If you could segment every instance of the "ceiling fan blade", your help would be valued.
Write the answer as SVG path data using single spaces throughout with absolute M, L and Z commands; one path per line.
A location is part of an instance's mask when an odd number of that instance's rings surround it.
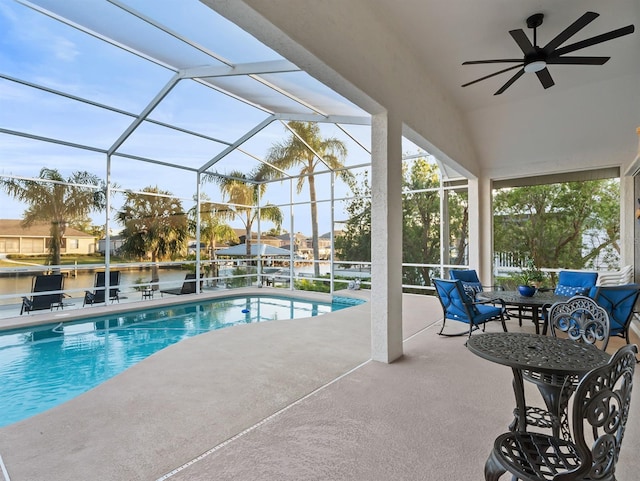
M 633 33 L 635 29 L 633 24 L 617 29 L 604 34 L 589 38 L 564 47 L 555 50 L 553 54 L 555 57 L 597 44 L 604 42 L 626 35 Z
M 501 94 L 509 87 L 520 77 L 524 74 L 524 68 L 523 68 L 519 71 L 502 86 L 499 90 L 494 93 L 494 95 L 499 95 Z
M 535 73 L 537 76 L 541 83 L 544 88 L 545 89 L 546 89 L 554 85 L 555 83 L 552 78 L 547 68 L 545 68 Z
M 465 87 L 476 83 L 481 81 L 492 77 L 513 69 L 522 67 L 520 66 L 522 65 L 515 65 L 493 73 L 462 85 L 462 87 Z
M 544 51 L 549 55 L 554 50 L 587 25 L 597 18 L 600 14 L 593 12 L 587 12 L 578 19 L 543 47 Z
M 498 63 L 523 63 L 523 59 L 521 58 L 519 59 L 502 59 L 486 60 L 466 61 L 461 64 L 463 65 L 481 64 Z
M 596 57 L 579 56 L 575 57 L 552 57 L 547 59 L 546 63 L 549 64 L 586 65 L 602 65 L 608 61 L 611 57 Z
M 534 50 L 533 46 L 523 30 L 518 28 L 517 30 L 513 30 L 509 31 L 510 34 L 525 55 L 533 52 Z

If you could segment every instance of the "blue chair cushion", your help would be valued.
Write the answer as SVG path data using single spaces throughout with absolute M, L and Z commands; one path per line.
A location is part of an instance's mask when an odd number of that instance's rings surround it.
M 461 280 L 463 288 L 465 292 L 471 301 L 475 300 L 476 294 L 484 290 L 475 270 L 470 269 L 468 270 L 450 270 L 450 278 L 453 280 Z
M 475 270 L 470 269 L 468 270 L 450 270 L 450 278 L 453 280 L 460 280 L 464 282 L 476 283 L 480 284 L 479 278 Z
M 619 335 L 625 332 L 633 312 L 638 296 L 637 292 L 639 288 L 638 284 L 628 284 L 614 287 L 592 287 L 589 292 L 589 297 L 593 298 L 597 304 L 604 308 L 609 315 L 610 323 L 610 335 Z
M 554 292 L 557 295 L 568 296 L 570 297 L 576 295 L 587 295 L 591 287 L 595 286 L 598 274 L 594 272 L 564 271 L 560 271 L 558 280 L 558 284 Z
M 500 316 L 501 312 L 501 308 L 490 305 L 483 305 L 482 304 L 473 306 L 477 309 L 478 313 L 474 320 L 478 324 L 486 321 L 489 319 Z
M 447 312 L 447 317 L 464 322 L 469 323 L 467 312 L 464 307 L 464 304 L 468 304 L 473 301 L 471 301 L 467 298 L 465 299 L 461 299 L 456 289 L 452 289 L 449 294 L 451 303 L 448 305 Z

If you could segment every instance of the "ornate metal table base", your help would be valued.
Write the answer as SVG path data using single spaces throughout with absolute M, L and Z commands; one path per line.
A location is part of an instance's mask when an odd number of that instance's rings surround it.
M 610 357 L 607 353 L 589 345 L 569 340 L 532 334 L 518 333 L 485 333 L 480 335 L 472 336 L 467 342 L 468 349 L 478 356 L 493 362 L 511 367 L 513 374 L 513 387 L 516 400 L 515 418 L 510 426 L 511 430 L 525 431 L 528 424 L 546 427 L 550 422 L 555 432 L 560 431 L 566 417 L 567 399 L 577 383 L 578 379 L 591 370 L 607 363 Z M 542 417 L 540 408 L 527 408 L 525 400 L 523 378 L 524 371 L 537 385 L 551 417 Z

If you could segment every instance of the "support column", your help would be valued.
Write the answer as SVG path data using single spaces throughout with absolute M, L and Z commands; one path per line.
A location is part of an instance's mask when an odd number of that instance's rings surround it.
M 372 271 L 371 307 L 371 334 L 372 360 L 389 363 L 403 356 L 402 335 L 402 152 L 402 122 L 392 115 L 386 113 L 373 116 L 372 121 L 372 183 L 371 187 L 372 201 L 372 232 L 371 249 Z
M 469 265 L 471 269 L 476 269 L 483 285 L 494 285 L 493 272 L 493 226 L 491 194 L 491 180 L 485 177 L 468 180 L 469 226 Z
M 634 242 L 634 238 L 637 238 L 636 234 L 640 225 L 636 216 L 637 209 L 640 208 L 640 204 L 638 203 L 636 193 L 640 194 L 640 190 L 635 186 L 640 186 L 640 182 L 638 177 L 634 177 L 621 175 L 620 178 L 620 267 L 627 265 L 632 264 L 637 272 L 640 265 L 636 259 L 636 250 L 640 251 L 636 242 Z

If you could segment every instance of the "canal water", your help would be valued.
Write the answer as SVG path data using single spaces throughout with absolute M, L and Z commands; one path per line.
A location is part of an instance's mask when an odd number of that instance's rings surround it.
M 0 305 L 16 304 L 21 302 L 21 295 L 31 292 L 33 279 L 37 273 L 32 271 L 26 272 L 9 272 L 14 269 L 8 269 L 4 272 L 0 269 L 3 275 L 0 275 Z M 94 291 L 95 271 L 79 270 L 75 274 L 67 270 L 64 282 L 64 290 L 72 297 L 83 297 L 85 290 Z M 121 275 L 119 287 L 122 295 L 135 292 L 135 286 L 142 282 L 149 282 L 151 278 L 151 269 L 140 269 L 124 270 L 119 268 Z M 161 289 L 167 289 L 181 286 L 188 271 L 178 268 L 168 268 L 159 270 Z
M 32 284 L 34 275 L 41 273 L 30 267 L 23 270 L 18 268 L 0 268 L 0 305 L 21 304 L 21 295 L 28 295 L 32 290 Z M 74 298 L 83 298 L 85 290 L 94 291 L 95 270 L 83 270 L 79 268 L 76 272 L 69 270 L 65 271 L 64 288 L 65 293 Z M 139 295 L 134 287 L 151 281 L 151 269 L 139 267 L 130 269 L 116 268 L 122 273 L 119 286 L 121 297 L 134 294 Z M 159 269 L 159 275 L 161 284 L 160 289 L 168 289 L 181 287 L 186 275 L 189 271 L 178 267 L 168 267 Z M 294 275 L 311 275 L 313 271 L 313 264 L 294 266 Z M 321 263 L 320 270 L 322 274 L 327 274 L 330 269 L 330 263 Z M 233 268 L 220 268 L 220 276 L 232 275 Z M 283 268 L 280 272 L 284 275 L 288 275 L 288 268 Z

